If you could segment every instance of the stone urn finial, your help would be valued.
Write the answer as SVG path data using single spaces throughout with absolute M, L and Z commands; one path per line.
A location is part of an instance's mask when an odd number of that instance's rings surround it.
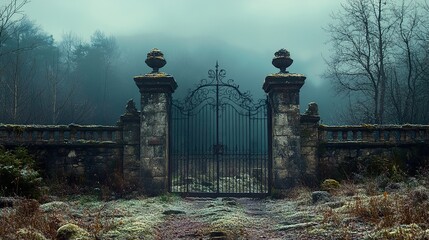
M 278 73 L 288 73 L 288 71 L 286 71 L 286 67 L 287 69 L 293 62 L 293 61 L 290 57 L 290 53 L 285 49 L 283 48 L 276 52 L 275 51 L 275 55 L 272 61 L 272 63 L 275 67 L 280 69 L 280 72 Z
M 162 68 L 166 63 L 166 61 L 163 54 L 159 49 L 155 48 L 154 48 L 147 54 L 147 58 L 145 61 L 145 62 L 149 67 L 153 69 L 152 73 L 158 73 L 160 68 Z

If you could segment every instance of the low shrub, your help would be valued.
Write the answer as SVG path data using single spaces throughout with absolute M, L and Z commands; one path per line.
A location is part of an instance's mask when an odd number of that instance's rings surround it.
M 35 168 L 35 161 L 33 157 L 29 155 L 25 148 L 18 148 L 14 150 L 6 150 L 0 146 L 0 195 L 7 196 L 23 196 L 32 198 L 36 198 L 40 196 L 40 190 L 42 179 L 39 173 Z
M 332 191 L 340 188 L 340 184 L 337 180 L 333 179 L 325 179 L 321 184 L 322 191 L 323 190 L 328 191 Z

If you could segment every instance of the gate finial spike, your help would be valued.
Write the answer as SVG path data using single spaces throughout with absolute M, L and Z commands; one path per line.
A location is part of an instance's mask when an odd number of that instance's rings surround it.
M 215 65 L 216 69 L 218 69 L 219 65 L 218 64 L 218 59 L 216 62 L 216 67 Z

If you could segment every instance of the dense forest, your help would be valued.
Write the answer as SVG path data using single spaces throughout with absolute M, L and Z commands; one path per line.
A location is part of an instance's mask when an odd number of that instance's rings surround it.
M 30 0 L 7 0 L 0 8 L 0 123 L 39 124 L 114 124 L 122 113 L 127 99 L 140 97 L 131 77 L 150 71 L 144 64 L 145 54 L 153 47 L 162 48 L 169 63 L 163 70 L 175 76 L 179 86 L 177 92 L 182 95 L 202 78 L 206 78 L 206 71 L 219 59 L 221 67 L 228 70 L 228 77 L 235 78 L 243 91 L 250 90 L 256 99 L 265 97 L 261 87 L 265 76 L 276 70 L 269 64 L 270 59 L 256 59 L 253 53 L 239 47 L 208 39 L 199 39 L 192 42 L 187 39 L 169 39 L 167 35 L 153 36 L 149 35 L 121 36 L 109 35 L 100 30 L 96 31 L 86 40 L 72 32 L 66 32 L 57 40 L 28 17 L 23 10 Z M 429 123 L 429 15 L 429 3 L 424 0 L 407 1 L 403 0 L 388 1 L 376 0 L 344 0 L 341 4 L 340 10 L 331 14 L 331 24 L 323 27 L 330 40 L 326 46 L 330 53 L 325 57 L 324 84 L 314 85 L 308 79 L 301 92 L 301 108 L 305 109 L 308 102 L 315 101 L 319 103 L 323 123 L 334 124 L 356 124 L 365 123 L 380 124 Z M 294 62 L 293 70 L 307 75 L 307 70 L 315 68 L 310 60 Z M 280 48 L 288 46 L 273 46 L 273 53 Z M 292 58 L 297 55 L 292 50 Z
M 0 122 L 7 123 L 35 123 L 54 124 L 75 122 L 80 123 L 96 122 L 102 124 L 110 123 L 118 118 L 119 112 L 113 119 L 107 112 L 112 108 L 116 107 L 111 99 L 115 97 L 115 92 L 111 88 L 111 83 L 118 80 L 118 66 L 116 61 L 119 55 L 117 43 L 114 37 L 105 35 L 102 31 L 96 31 L 91 37 L 90 42 L 84 42 L 72 33 L 65 34 L 60 42 L 56 42 L 53 37 L 27 18 L 20 10 L 27 2 L 26 1 L 10 1 L 9 5 L 1 6 L 0 49 Z

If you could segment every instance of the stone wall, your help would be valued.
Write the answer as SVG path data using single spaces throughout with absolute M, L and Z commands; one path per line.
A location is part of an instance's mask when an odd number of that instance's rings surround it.
M 404 171 L 412 174 L 416 172 L 419 167 L 426 166 L 429 162 L 429 125 L 371 125 L 341 126 L 332 126 L 318 125 L 316 116 L 306 115 L 302 115 L 301 120 L 302 160 L 307 167 L 306 172 L 315 179 L 314 185 L 326 178 L 347 179 L 352 179 L 358 174 L 384 172 L 389 175 L 389 171 Z
M 422 167 L 426 166 L 429 162 L 429 144 L 423 145 L 418 144 L 411 146 L 379 146 L 379 147 L 359 145 L 332 145 L 320 144 L 319 155 L 318 179 L 321 180 L 329 178 L 340 179 L 359 180 L 363 175 L 374 176 L 381 174 L 388 174 L 403 173 L 414 174 Z
M 134 176 L 139 175 L 140 169 L 139 159 L 140 155 L 139 149 L 140 145 L 139 137 L 140 119 L 139 114 L 135 108 L 134 104 L 131 100 L 127 106 L 127 110 L 116 126 L 82 125 L 71 124 L 67 125 L 20 125 L 0 124 L 0 146 L 10 149 L 21 147 L 28 149 L 30 154 L 34 156 L 44 178 L 53 181 L 61 181 L 70 184 L 98 187 L 111 184 L 115 181 L 123 181 L 127 187 L 135 189 L 138 187 Z
M 109 185 L 116 181 L 118 176 L 122 176 L 122 162 L 123 146 L 114 144 L 105 145 L 101 144 L 87 144 L 85 145 L 41 146 L 28 146 L 27 150 L 36 157 L 38 164 L 45 179 L 53 181 L 63 181 L 69 184 L 74 184 L 78 185 L 99 187 L 103 185 Z

